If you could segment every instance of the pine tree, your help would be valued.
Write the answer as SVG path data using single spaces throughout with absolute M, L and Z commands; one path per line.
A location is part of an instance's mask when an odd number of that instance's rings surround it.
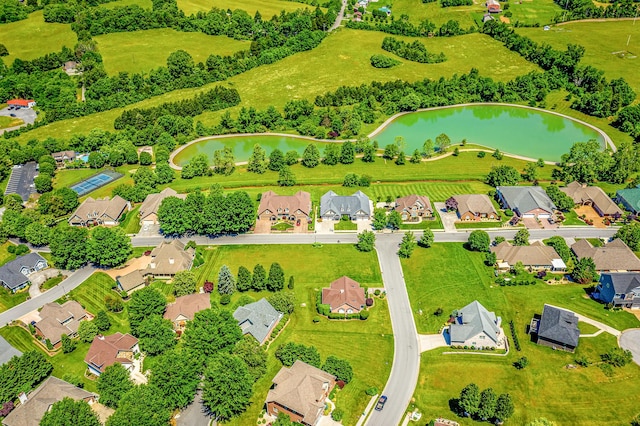
M 271 264 L 268 277 L 267 288 L 268 290 L 274 292 L 284 289 L 284 279 L 285 281 L 284 273 L 281 266 L 276 262 Z
M 253 272 L 252 283 L 252 289 L 256 291 L 261 291 L 266 289 L 267 279 L 266 272 L 264 268 L 261 264 L 257 264 L 254 268 Z
M 318 166 L 320 156 L 318 148 L 315 144 L 311 143 L 305 149 L 303 153 L 302 160 L 302 165 L 308 168 L 313 168 Z
M 227 265 L 223 265 L 220 269 L 218 276 L 218 291 L 221 295 L 228 294 L 228 295 L 233 294 L 236 290 L 236 285 L 235 280 L 230 270 Z
M 244 266 L 240 266 L 238 271 L 237 280 L 237 290 L 241 292 L 247 291 L 252 288 L 252 276 L 250 271 Z
M 290 276 L 288 284 L 288 289 L 293 290 L 294 288 L 294 276 Z

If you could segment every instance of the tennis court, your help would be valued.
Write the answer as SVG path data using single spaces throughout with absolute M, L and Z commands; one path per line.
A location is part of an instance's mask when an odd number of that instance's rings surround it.
M 71 189 L 75 191 L 79 196 L 85 195 L 123 176 L 122 174 L 112 171 L 104 171 L 90 177 L 78 183 L 71 186 Z

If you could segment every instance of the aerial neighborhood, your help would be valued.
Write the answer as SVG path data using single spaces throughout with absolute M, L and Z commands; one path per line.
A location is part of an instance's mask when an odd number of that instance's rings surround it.
M 64 2 L 0 0 L 0 424 L 6 426 L 305 426 L 640 425 L 640 132 L 639 13 L 638 2 L 462 0 L 197 1 L 193 0 Z

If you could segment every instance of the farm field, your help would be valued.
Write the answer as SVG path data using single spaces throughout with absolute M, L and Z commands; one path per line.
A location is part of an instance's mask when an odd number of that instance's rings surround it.
M 593 425 L 624 420 L 637 414 L 632 403 L 628 402 L 626 396 L 631 389 L 620 384 L 633 382 L 632 388 L 639 388 L 640 368 L 634 364 L 615 370 L 613 377 L 608 377 L 596 366 L 569 370 L 564 367 L 574 362 L 575 356 L 584 355 L 595 363 L 600 355 L 616 345 L 616 338 L 605 333 L 595 338 L 581 338 L 575 355 L 549 349 L 533 344 L 524 332 L 534 313 L 540 313 L 545 302 L 570 309 L 621 330 L 638 327 L 640 323 L 636 317 L 626 312 L 609 312 L 601 305 L 588 299 L 582 286 L 572 285 L 550 286 L 539 281 L 536 285 L 510 287 L 500 287 L 493 282 L 492 269 L 483 265 L 483 254 L 468 251 L 460 244 L 435 244 L 431 249 L 417 249 L 411 259 L 401 261 L 417 326 L 419 333 L 436 333 L 444 323 L 449 313 L 477 299 L 489 310 L 502 317 L 504 330 L 512 343 L 508 322 L 514 320 L 522 349 L 519 353 L 513 346 L 508 357 L 485 357 L 474 355 L 442 355 L 445 349 L 423 353 L 415 404 L 428 418 L 440 415 L 454 419 L 462 424 L 475 424 L 467 419 L 457 419 L 449 410 L 448 399 L 457 397 L 461 389 L 471 381 L 483 388 L 491 386 L 498 393 L 509 392 L 514 399 L 516 411 L 509 423 L 524 424 L 538 417 L 544 417 L 562 424 L 576 423 Z M 611 414 L 588 402 L 602 393 L 621 410 Z M 525 370 L 517 371 L 511 364 L 521 356 L 526 356 L 531 364 Z M 445 313 L 438 318 L 432 313 L 440 306 Z M 593 331 L 585 327 L 585 332 Z
M 143 8 L 148 9 L 152 8 L 152 4 L 151 0 L 119 0 L 103 4 L 99 6 L 105 8 L 110 9 L 118 7 L 123 7 L 133 5 L 137 5 Z
M 182 32 L 166 28 L 168 29 L 158 29 L 108 34 L 94 37 L 99 46 L 104 62 L 105 70 L 108 74 L 113 75 L 123 72 L 134 73 L 147 72 L 154 68 L 166 65 L 167 58 L 173 51 L 184 50 L 191 54 L 195 63 L 205 62 L 210 54 L 217 54 L 223 56 L 231 55 L 237 51 L 249 49 L 250 42 L 234 40 L 225 36 L 211 36 L 194 32 Z
M 305 4 L 292 1 L 278 0 L 244 0 L 241 2 L 230 0 L 178 0 L 177 3 L 179 8 L 189 15 L 199 12 L 206 12 L 214 8 L 235 10 L 239 9 L 247 11 L 253 17 L 258 10 L 264 19 L 269 19 L 275 15 L 279 15 L 282 10 L 289 12 L 306 8 L 315 9 Z
M 563 12 L 563 9 L 558 6 L 553 0 L 521 0 L 523 1 L 509 2 L 509 10 L 512 14 L 510 20 L 513 25 L 517 22 L 529 25 L 538 23 L 542 26 L 552 22 L 553 17 Z
M 2 58 L 3 62 L 8 66 L 17 58 L 28 60 L 34 59 L 48 53 L 59 51 L 64 45 L 72 50 L 77 41 L 76 35 L 67 24 L 47 23 L 44 22 L 42 11 L 37 11 L 30 14 L 27 19 L 11 23 L 2 24 L 0 35 L 0 44 L 4 44 L 9 51 L 9 55 Z
M 458 21 L 461 27 L 466 29 L 472 26 L 476 26 L 474 18 L 481 19 L 486 10 L 483 4 L 479 2 L 471 6 L 441 7 L 440 2 L 436 1 L 424 3 L 420 0 L 394 0 L 392 7 L 393 14 L 397 18 L 402 15 L 408 15 L 411 23 L 418 24 L 427 18 L 438 27 L 450 20 L 454 20 Z
M 640 65 L 640 25 L 633 25 L 633 20 L 623 20 L 625 21 L 593 22 L 574 22 L 561 25 L 552 26 L 549 31 L 545 31 L 541 28 L 520 28 L 516 30 L 519 34 L 529 37 L 535 41 L 549 43 L 553 48 L 566 49 L 567 44 L 572 43 L 581 45 L 585 47 L 585 53 L 581 63 L 585 65 L 590 65 L 605 71 L 605 76 L 609 79 L 624 77 L 637 93 L 640 93 L 640 73 L 636 72 Z M 601 35 L 607 33 L 607 38 Z

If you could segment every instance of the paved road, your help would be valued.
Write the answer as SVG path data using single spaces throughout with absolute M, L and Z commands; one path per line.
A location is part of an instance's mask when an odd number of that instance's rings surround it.
M 633 359 L 636 364 L 640 365 L 640 329 L 628 329 L 630 330 L 625 330 L 619 338 L 619 346 L 624 349 L 631 351 L 633 355 Z
M 383 392 L 388 398 L 382 411 L 373 411 L 366 423 L 367 426 L 386 426 L 399 424 L 414 392 L 417 383 L 420 364 L 420 349 L 417 332 L 401 267 L 400 261 L 397 255 L 399 235 L 386 235 L 376 241 L 376 250 L 379 261 L 388 302 L 394 337 L 394 358 L 391 373 Z
M 329 30 L 329 32 L 331 32 L 338 28 L 341 24 L 342 20 L 344 16 L 344 12 L 347 5 L 347 0 L 343 0 L 341 9 L 339 12 L 335 22 Z
M 91 266 L 87 266 L 74 272 L 66 279 L 56 286 L 37 297 L 29 300 L 4 312 L 0 313 L 0 328 L 32 311 L 38 309 L 47 303 L 53 302 L 77 287 L 89 277 L 97 268 Z
M 194 401 L 181 411 L 176 421 L 177 426 L 208 426 L 212 422 L 212 418 L 206 411 L 206 410 L 202 404 L 202 392 L 200 389 L 196 394 Z M 215 426 L 216 422 L 214 420 L 213 425 Z

